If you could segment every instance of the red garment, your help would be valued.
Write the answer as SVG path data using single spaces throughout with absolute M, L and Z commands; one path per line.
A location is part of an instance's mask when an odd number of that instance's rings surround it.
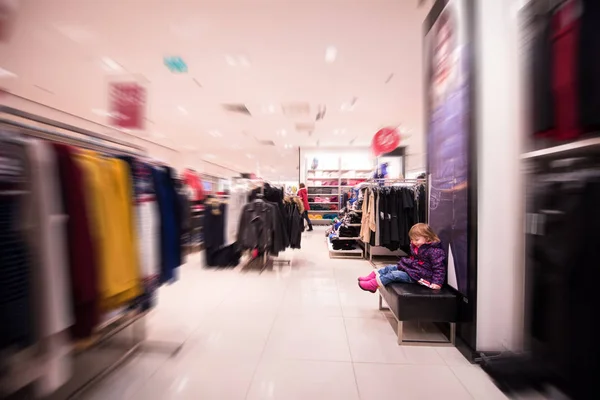
M 579 115 L 578 74 L 577 60 L 579 59 L 578 52 L 578 47 L 580 27 L 580 20 L 577 14 L 576 1 L 570 1 L 557 11 L 552 20 L 553 60 L 553 70 L 552 83 L 554 95 L 555 119 L 555 128 L 551 136 L 558 140 L 569 140 L 577 138 L 582 132 Z
M 203 187 L 202 182 L 199 176 L 195 171 L 189 169 L 185 169 L 183 173 L 183 180 L 185 184 L 191 188 L 193 192 L 191 201 L 203 201 L 205 197 L 204 191 Z
M 298 195 L 302 200 L 305 210 L 310 210 L 310 205 L 308 201 L 308 195 L 307 190 L 306 188 L 302 188 L 298 190 Z
M 56 155 L 61 182 L 61 191 L 66 215 L 68 216 L 67 231 L 69 262 L 69 267 L 71 278 L 71 288 L 74 307 L 75 323 L 71 331 L 74 338 L 81 339 L 91 336 L 93 329 L 99 322 L 99 314 L 96 254 L 88 217 L 84 184 L 84 173 L 74 159 L 75 149 L 66 145 L 54 143 L 53 147 Z

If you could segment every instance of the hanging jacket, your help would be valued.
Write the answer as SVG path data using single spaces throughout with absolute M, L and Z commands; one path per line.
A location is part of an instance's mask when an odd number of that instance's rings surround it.
M 442 286 L 445 282 L 446 268 L 445 259 L 446 261 L 446 255 L 440 242 L 429 243 L 424 244 L 417 248 L 417 247 L 411 244 L 411 256 L 401 258 L 398 263 L 398 268 L 408 273 L 411 278 L 416 281 L 423 279 L 431 283 Z
M 77 154 L 77 159 L 84 172 L 84 180 L 86 185 L 89 216 L 91 217 L 92 235 L 98 249 L 100 310 L 110 311 L 128 304 L 142 293 L 139 263 L 136 245 L 137 241 L 137 234 L 133 220 L 133 203 L 132 184 L 126 163 L 117 159 L 106 159 L 94 152 L 80 149 Z
M 245 205 L 242 211 L 238 231 L 238 237 L 237 241 L 242 249 L 253 249 L 258 248 L 261 252 L 270 249 L 273 245 L 273 239 L 278 236 L 274 233 L 277 227 L 276 216 L 276 206 L 259 199 Z
M 76 160 L 76 150 L 70 146 L 54 143 L 53 147 L 56 155 L 61 184 L 61 190 L 65 212 L 68 217 L 66 228 L 68 245 L 68 262 L 71 282 L 70 291 L 72 297 L 75 323 L 71 330 L 72 336 L 77 339 L 88 338 L 99 321 L 98 304 L 99 300 L 98 285 L 98 250 L 93 239 L 89 205 L 86 196 L 92 196 L 86 189 L 83 170 Z

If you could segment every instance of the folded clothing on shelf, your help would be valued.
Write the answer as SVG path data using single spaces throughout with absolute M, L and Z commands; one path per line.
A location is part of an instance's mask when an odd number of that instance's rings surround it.
M 358 227 L 350 227 L 342 225 L 339 229 L 339 236 L 342 237 L 358 237 L 360 233 L 360 231 Z
M 348 213 L 348 215 L 350 219 L 350 223 L 355 224 L 360 224 L 361 222 L 361 216 L 357 213 L 353 211 L 352 211 Z
M 334 239 L 330 239 L 332 246 L 334 250 L 353 250 L 356 248 L 354 242 L 355 241 L 342 240 L 338 240 L 340 239 L 332 238 Z

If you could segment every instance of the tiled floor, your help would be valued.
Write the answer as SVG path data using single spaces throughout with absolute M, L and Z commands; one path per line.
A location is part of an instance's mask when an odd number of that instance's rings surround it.
M 292 264 L 261 273 L 232 270 L 204 270 L 198 254 L 182 269 L 180 281 L 161 290 L 159 306 L 148 319 L 149 339 L 186 342 L 177 357 L 169 359 L 161 354 L 142 353 L 89 391 L 84 397 L 88 399 L 139 400 L 191 399 L 198 400 L 257 399 L 310 400 L 463 399 L 505 399 L 480 368 L 469 364 L 454 348 L 397 346 L 394 330 L 385 314 L 377 310 L 377 296 L 359 290 L 356 281 L 358 275 L 367 274 L 371 268 L 367 261 L 329 259 L 322 228 L 303 235 L 302 250 L 289 251 L 279 257 L 292 259 Z

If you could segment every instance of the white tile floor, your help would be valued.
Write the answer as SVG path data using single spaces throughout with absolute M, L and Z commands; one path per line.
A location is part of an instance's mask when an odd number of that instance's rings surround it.
M 279 257 L 293 259 L 291 266 L 275 267 L 274 271 L 244 273 L 237 270 L 204 270 L 197 254 L 182 268 L 180 282 L 161 290 L 159 306 L 148 319 L 149 339 L 185 342 L 183 349 L 175 358 L 144 352 L 87 392 L 85 399 L 138 400 L 192 399 L 197 400 L 256 399 L 310 400 L 461 399 L 500 399 L 505 398 L 480 368 L 469 364 L 455 348 L 397 346 L 394 330 L 385 314 L 377 310 L 377 296 L 358 290 L 356 277 L 370 272 L 370 264 L 362 260 L 329 259 L 322 228 L 304 234 L 301 250 L 289 251 Z

